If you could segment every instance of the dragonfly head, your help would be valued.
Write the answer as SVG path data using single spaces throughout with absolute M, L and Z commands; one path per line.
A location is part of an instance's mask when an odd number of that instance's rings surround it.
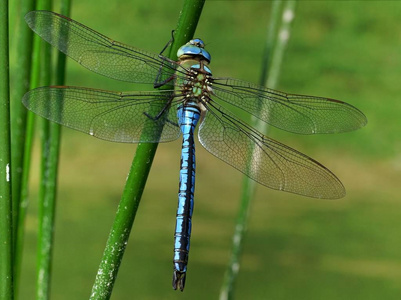
M 192 39 L 187 43 L 179 48 L 178 52 L 177 53 L 177 57 L 180 59 L 186 56 L 199 56 L 205 60 L 209 63 L 210 63 L 211 59 L 211 55 L 204 48 L 205 44 L 204 43 L 201 39 Z

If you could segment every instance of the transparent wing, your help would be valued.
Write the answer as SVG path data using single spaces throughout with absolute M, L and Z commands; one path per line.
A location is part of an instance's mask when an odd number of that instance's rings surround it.
M 28 109 L 41 116 L 52 121 L 89 134 L 102 139 L 117 142 L 135 143 L 140 142 L 163 142 L 178 139 L 180 132 L 177 122 L 176 109 L 167 109 L 172 98 L 172 94 L 168 91 L 152 92 L 116 92 L 77 87 L 62 87 L 41 87 L 30 91 L 24 95 L 22 102 Z
M 212 154 L 245 174 L 257 182 L 270 188 L 281 190 L 311 197 L 331 199 L 342 198 L 345 194 L 345 190 L 339 179 L 325 167 L 311 158 L 287 146 L 265 136 L 240 121 L 219 105 L 214 102 L 207 104 L 208 111 L 199 129 L 199 139 L 202 145 Z
M 309 96 L 289 94 L 258 86 L 251 83 L 235 79 L 227 78 L 215 78 L 213 86 L 216 100 L 222 105 L 228 108 L 232 105 L 246 111 L 261 120 L 278 128 L 295 133 L 302 134 L 330 133 L 345 132 L 355 130 L 364 126 L 368 123 L 364 114 L 359 110 L 353 106 L 341 101 L 328 98 Z
M 162 78 L 167 78 L 174 74 L 175 64 L 158 57 L 158 56 L 113 40 L 67 17 L 48 11 L 31 11 L 24 18 L 31 29 L 49 43 L 88 69 L 97 73 L 117 80 L 140 83 L 154 83 L 159 73 L 160 65 L 164 65 L 161 75 Z

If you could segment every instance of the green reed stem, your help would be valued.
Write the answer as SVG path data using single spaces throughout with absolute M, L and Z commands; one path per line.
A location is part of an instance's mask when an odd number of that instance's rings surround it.
M 25 210 L 28 203 L 28 187 L 30 170 L 31 160 L 31 153 L 34 135 L 34 129 L 35 121 L 34 114 L 28 110 L 27 114 L 26 127 L 25 140 L 23 162 L 22 176 L 21 187 L 20 205 L 23 209 L 23 211 L 20 211 L 20 220 L 25 214 Z M 34 89 L 40 85 L 41 56 L 41 50 L 42 42 L 39 36 L 35 35 L 34 34 L 32 50 L 32 55 L 30 81 L 29 89 Z M 42 290 L 41 284 L 38 279 L 37 284 L 37 294 L 39 294 L 39 290 Z M 18 237 L 22 239 L 23 234 L 21 231 L 23 230 L 22 227 L 18 229 Z M 38 271 L 40 267 L 39 258 L 38 258 Z M 40 274 L 37 270 L 37 277 L 39 278 Z M 39 2 L 37 6 L 39 9 Z M 22 251 L 21 249 L 17 251 Z M 23 223 L 23 220 L 20 221 Z M 41 7 L 43 8 L 43 4 Z M 18 242 L 22 243 L 21 241 Z
M 282 21 L 281 26 L 279 29 L 277 38 L 267 78 L 265 82 L 265 86 L 272 88 L 276 88 L 278 81 L 280 73 L 283 60 L 284 53 L 288 44 L 290 36 L 292 22 L 295 16 L 296 0 L 288 0 L 284 5 L 282 16 Z M 261 124 L 265 124 L 263 121 Z
M 27 111 L 21 102 L 23 95 L 28 91 L 29 87 L 30 71 L 32 52 L 32 41 L 33 33 L 26 24 L 24 20 L 25 14 L 34 8 L 34 1 L 28 0 L 22 0 L 18 9 L 15 27 L 19 30 L 15 34 L 15 46 L 14 50 L 17 58 L 13 70 L 12 70 L 15 77 L 13 88 L 11 92 L 11 132 L 12 136 L 11 143 L 12 171 L 11 169 L 13 204 L 13 226 L 14 248 L 14 292 L 15 298 L 18 298 L 18 294 L 22 256 L 24 232 L 24 227 L 27 203 L 21 199 L 21 194 L 22 176 L 26 125 Z
M 53 245 L 53 235 L 55 207 L 55 193 L 53 193 L 55 188 L 52 176 L 54 176 L 53 167 L 49 158 L 51 154 L 51 145 L 50 122 L 40 117 L 41 162 L 40 175 L 39 200 L 39 220 L 38 241 L 37 266 L 36 299 L 41 300 L 50 299 L 51 264 Z M 46 86 L 51 84 L 51 48 L 49 44 L 41 40 L 40 53 L 41 53 L 40 62 L 41 67 L 39 71 L 40 86 Z M 50 0 L 39 0 L 37 3 L 37 9 L 44 10 L 51 10 L 52 5 Z
M 42 156 L 41 187 L 39 193 L 40 204 L 39 215 L 39 235 L 38 268 L 37 299 L 50 299 L 50 286 L 52 270 L 52 256 L 54 239 L 53 235 L 55 218 L 55 214 L 57 190 L 57 185 L 60 142 L 60 125 L 43 119 L 42 122 Z M 43 53 L 47 59 L 43 60 L 45 70 L 42 85 L 49 85 L 51 82 L 49 74 L 51 70 L 50 61 L 51 47 L 46 42 Z M 56 84 L 60 85 L 64 84 L 66 59 L 64 54 L 59 53 L 57 63 Z M 61 13 L 68 16 L 70 12 L 70 0 L 63 0 L 61 7 Z
M 1 1 L 0 6 L 0 299 L 9 300 L 13 300 L 13 270 L 12 266 L 13 252 L 12 221 L 11 177 L 10 171 L 11 165 L 11 148 L 10 125 L 9 68 L 9 28 L 8 1 Z
M 15 77 L 13 88 L 11 92 L 12 99 L 11 106 L 11 129 L 13 138 L 12 141 L 12 191 L 14 200 L 13 203 L 13 214 L 14 232 L 16 232 L 18 227 L 18 221 L 21 179 L 22 173 L 22 161 L 23 154 L 26 124 L 26 109 L 22 104 L 21 100 L 24 94 L 28 91 L 29 85 L 30 70 L 32 49 L 32 39 L 33 33 L 26 24 L 24 20 L 25 14 L 34 8 L 34 2 L 29 0 L 25 0 L 21 2 L 21 8 L 19 9 L 16 27 L 18 28 L 18 33 L 15 34 L 16 44 L 15 50 L 17 59 L 15 60 L 15 64 L 13 70 Z
M 123 256 L 129 236 L 147 179 L 158 144 L 140 143 L 137 148 L 136 152 L 127 180 L 117 211 L 96 277 L 91 294 L 90 299 L 109 299 L 111 295 L 113 287 Z M 195 31 L 205 0 L 186 0 L 178 20 L 177 28 L 174 34 L 174 40 L 170 48 L 169 58 L 176 60 L 176 53 L 179 47 L 189 41 L 192 37 Z
M 287 1 L 275 0 L 272 3 L 272 8 L 269 26 L 263 60 L 260 84 L 273 89 L 277 86 L 284 51 L 288 42 L 290 31 L 290 25 L 295 13 L 296 0 Z M 232 252 L 220 294 L 220 300 L 233 299 L 234 295 L 234 288 L 240 265 L 240 258 L 242 250 L 243 242 L 247 227 L 251 202 L 255 195 L 256 189 L 256 183 L 248 177 L 244 177 L 241 197 L 241 201 L 233 237 Z M 251 125 L 262 133 L 266 133 L 268 129 L 266 123 L 256 118 L 252 118 Z M 281 23 L 278 32 L 276 29 L 280 20 L 281 14 Z

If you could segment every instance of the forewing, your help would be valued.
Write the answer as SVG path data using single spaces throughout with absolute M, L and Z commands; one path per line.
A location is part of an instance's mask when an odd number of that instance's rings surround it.
M 177 122 L 176 110 L 174 108 L 168 109 L 172 95 L 170 91 L 150 92 L 116 92 L 77 87 L 42 87 L 30 91 L 24 95 L 22 102 L 28 109 L 41 116 L 52 121 L 89 134 L 102 139 L 117 142 L 135 143 L 140 142 L 162 142 L 175 140 L 181 134 Z
M 49 43 L 88 69 L 100 74 L 117 80 L 140 83 L 154 83 L 158 74 L 163 78 L 167 78 L 174 74 L 175 64 L 162 59 L 156 55 L 124 44 L 113 40 L 69 18 L 53 12 L 45 11 L 31 11 L 24 18 L 31 29 Z M 164 66 L 160 75 L 159 70 L 162 63 Z
M 245 174 L 257 182 L 270 188 L 289 192 L 311 197 L 331 199 L 342 198 L 345 194 L 345 189 L 337 177 L 325 167 L 311 158 L 287 146 L 265 136 L 238 120 L 226 110 L 215 103 L 209 103 L 207 113 L 199 129 L 199 139 L 202 145 L 212 154 Z
M 261 120 L 278 128 L 295 133 L 302 134 L 330 133 L 345 132 L 355 130 L 366 125 L 367 120 L 364 114 L 354 106 L 338 100 L 320 97 L 289 94 L 274 90 L 257 86 L 251 83 L 239 80 L 228 78 L 215 78 L 213 84 L 216 101 L 228 109 L 231 105 L 244 110 Z

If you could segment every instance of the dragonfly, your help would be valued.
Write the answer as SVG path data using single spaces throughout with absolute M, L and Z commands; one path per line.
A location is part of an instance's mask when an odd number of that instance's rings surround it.
M 348 132 L 365 126 L 367 122 L 365 115 L 354 106 L 334 99 L 285 93 L 237 79 L 213 76 L 210 68 L 211 56 L 201 39 L 194 39 L 179 48 L 176 62 L 160 54 L 153 54 L 111 39 L 65 16 L 50 11 L 31 11 L 25 17 L 27 23 L 33 31 L 46 41 L 89 70 L 117 80 L 135 83 L 154 84 L 154 91 L 121 92 L 71 86 L 50 86 L 37 88 L 25 94 L 22 101 L 27 108 L 42 117 L 101 139 L 115 142 L 132 143 L 146 142 L 153 143 L 174 141 L 182 135 L 182 146 L 180 166 L 178 201 L 174 239 L 173 278 L 173 289 L 184 289 L 188 262 L 194 202 L 195 176 L 195 130 L 199 122 L 198 137 L 201 145 L 213 155 L 237 169 L 255 181 L 270 188 L 311 197 L 326 199 L 336 199 L 345 196 L 345 189 L 342 183 L 331 171 L 315 160 L 283 144 L 264 135 L 251 126 L 242 115 L 234 113 L 241 111 L 277 128 L 298 134 L 311 134 Z M 166 85 L 164 90 L 155 88 Z

